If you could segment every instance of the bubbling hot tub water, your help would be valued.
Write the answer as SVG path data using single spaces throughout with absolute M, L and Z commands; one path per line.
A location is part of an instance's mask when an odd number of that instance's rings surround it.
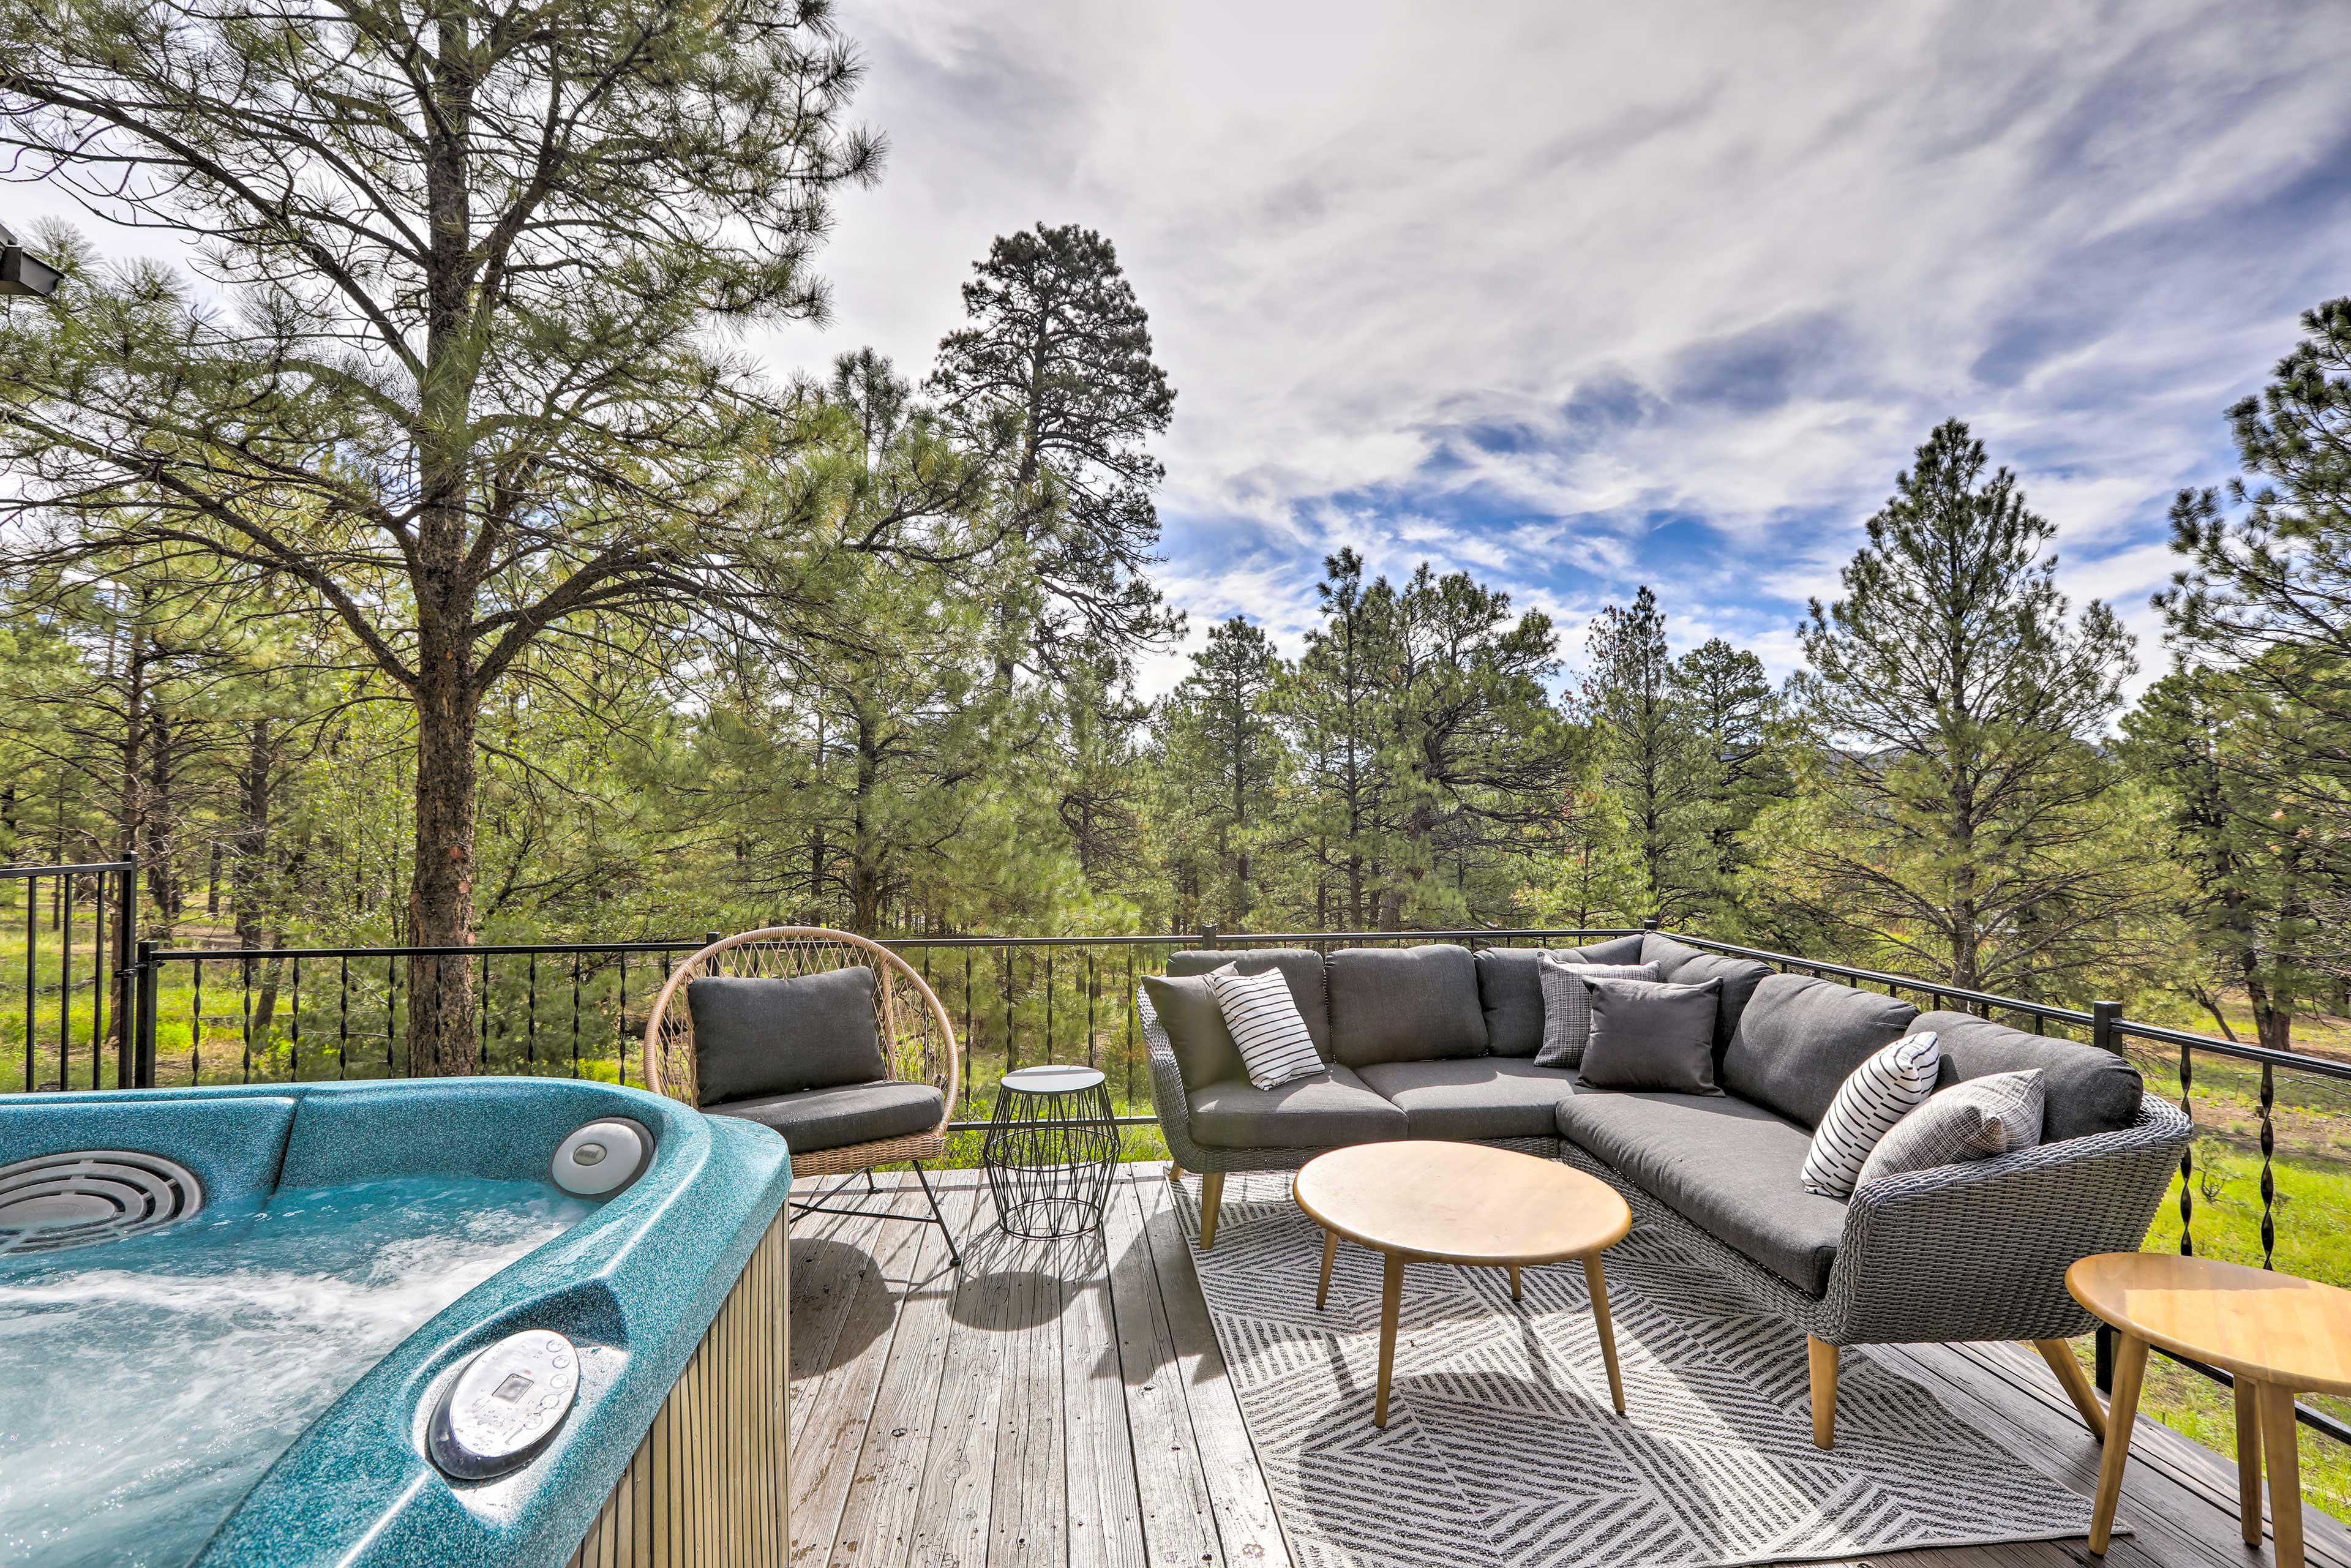
M 189 1562 L 266 1469 L 332 1401 L 434 1312 L 590 1212 L 595 1206 L 534 1184 L 424 1176 L 278 1193 L 260 1210 L 206 1209 L 166 1229 L 68 1251 L 0 1256 L 0 1564 L 60 1568 L 98 1563 L 175 1568 Z

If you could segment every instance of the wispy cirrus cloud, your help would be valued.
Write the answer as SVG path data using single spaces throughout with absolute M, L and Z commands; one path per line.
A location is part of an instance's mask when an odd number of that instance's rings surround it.
M 1088 223 L 1116 240 L 1181 395 L 1167 456 L 1165 587 L 1196 619 L 1246 612 L 1290 645 L 1311 622 L 1320 557 L 1346 543 L 1392 574 L 1424 559 L 1467 568 L 1561 618 L 1572 653 L 1598 606 L 1655 583 L 1682 640 L 1719 632 L 1792 668 L 1802 600 L 1834 591 L 1837 570 L 1911 449 L 1945 415 L 1966 417 L 2059 526 L 2069 588 L 2116 601 L 2159 663 L 2145 598 L 2168 573 L 2161 517 L 2172 490 L 2227 472 L 2222 412 L 2293 342 L 2295 312 L 2351 285 L 2351 32 L 2331 8 L 2171 4 L 1419 7 L 1274 0 L 1143 8 L 987 0 L 852 0 L 840 16 L 872 64 L 862 109 L 893 137 L 893 168 L 878 190 L 849 198 L 825 263 L 838 286 L 836 325 L 771 340 L 784 362 L 870 341 L 920 368 L 958 309 L 955 287 L 994 234 L 1038 221 Z

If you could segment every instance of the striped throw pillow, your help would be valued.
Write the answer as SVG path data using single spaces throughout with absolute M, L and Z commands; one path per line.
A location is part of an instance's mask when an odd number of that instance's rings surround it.
M 1841 1199 L 1851 1197 L 1864 1166 L 1881 1138 L 1933 1093 L 1940 1061 L 1937 1035 L 1924 1030 L 1898 1040 L 1867 1059 L 1846 1078 L 1816 1129 L 1802 1167 L 1802 1186 L 1815 1194 Z
M 1259 1089 L 1269 1089 L 1297 1079 L 1324 1072 L 1325 1069 L 1283 974 L 1272 968 L 1255 975 L 1242 975 L 1229 963 L 1204 977 L 1242 1059 L 1249 1081 Z
M 1538 969 L 1543 1002 L 1542 1040 L 1533 1060 L 1536 1066 L 1574 1068 L 1580 1065 L 1591 1033 L 1591 1006 L 1585 978 L 1625 978 L 1656 982 L 1660 978 L 1656 965 L 1594 965 L 1579 963 L 1547 950 L 1540 956 Z

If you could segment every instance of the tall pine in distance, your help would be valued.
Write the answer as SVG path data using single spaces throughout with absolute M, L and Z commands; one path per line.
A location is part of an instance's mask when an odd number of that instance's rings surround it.
M 2111 951 L 2119 923 L 2154 899 L 2153 854 L 2140 833 L 2100 808 L 2116 784 L 2116 766 L 2098 744 L 2135 664 L 2131 640 L 2106 607 L 2093 601 L 2073 617 L 2054 580 L 2053 525 L 2030 508 L 2013 474 L 1996 467 L 1964 423 L 1951 419 L 1930 434 L 1882 509 L 1867 520 L 1865 545 L 1842 571 L 1843 596 L 1826 606 L 1815 600 L 1800 634 L 1812 668 L 1796 685 L 1814 731 L 1818 816 L 1793 853 L 1794 896 L 1816 925 L 1855 945 L 1880 945 L 1912 972 L 1937 975 L 1958 988 L 2032 995 L 2054 989 Z

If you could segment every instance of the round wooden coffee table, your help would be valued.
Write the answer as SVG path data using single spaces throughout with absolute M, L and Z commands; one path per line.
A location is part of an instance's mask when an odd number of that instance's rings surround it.
M 2266 1458 L 2277 1561 L 2282 1568 L 2298 1568 L 2304 1560 L 2294 1398 L 2303 1392 L 2351 1394 L 2351 1291 L 2263 1270 L 2204 1259 L 2147 1253 L 2109 1253 L 2081 1260 L 2067 1270 L 2066 1286 L 2082 1305 L 2120 1332 L 2100 1476 L 2088 1548 L 2102 1554 L 2109 1542 L 2137 1405 L 2150 1345 L 2219 1367 L 2235 1379 L 2241 1535 L 2256 1548 L 2262 1541 L 2261 1480 Z
M 1402 1140 L 1347 1147 L 1315 1157 L 1293 1177 L 1293 1196 L 1301 1209 L 1326 1230 L 1316 1305 L 1325 1301 L 1338 1240 L 1343 1237 L 1384 1255 L 1374 1427 L 1387 1423 L 1404 1265 L 1411 1260 L 1509 1269 L 1513 1300 L 1519 1296 L 1522 1266 L 1582 1260 L 1614 1408 L 1622 1416 L 1625 1401 L 1599 1254 L 1628 1233 L 1632 1218 L 1623 1197 L 1604 1182 L 1552 1160 L 1476 1144 Z

